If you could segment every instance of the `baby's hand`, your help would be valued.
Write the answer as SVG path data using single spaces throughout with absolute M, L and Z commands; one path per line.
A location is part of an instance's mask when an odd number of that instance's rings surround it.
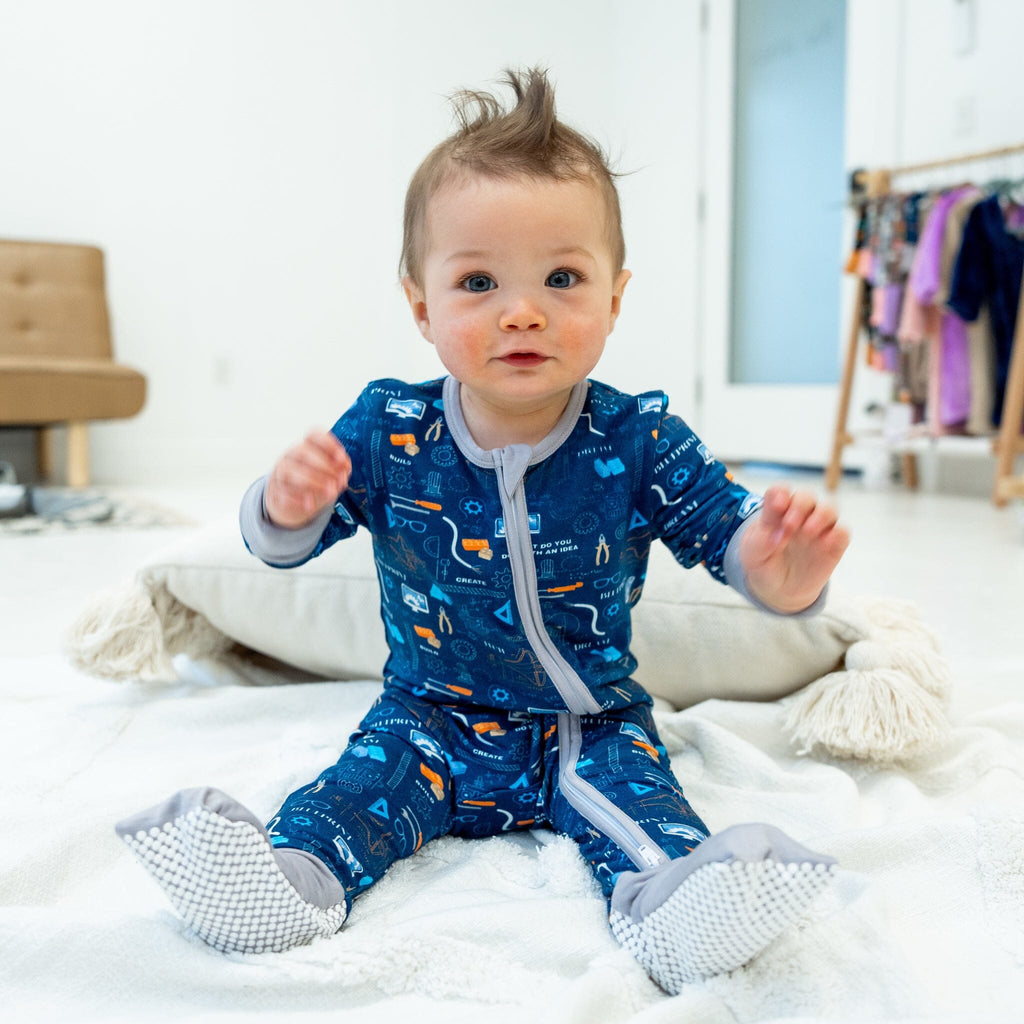
M 849 533 L 839 522 L 835 508 L 806 492 L 790 492 L 786 487 L 776 486 L 766 490 L 761 514 L 741 538 L 740 557 L 751 593 L 764 603 L 781 612 L 796 612 L 806 608 L 816 600 L 849 544 Z
M 321 431 L 314 431 L 279 459 L 269 476 L 265 493 L 266 510 L 272 522 L 277 526 L 294 529 L 307 525 L 329 506 L 333 505 L 346 487 L 351 470 L 351 462 L 344 448 L 332 433 Z

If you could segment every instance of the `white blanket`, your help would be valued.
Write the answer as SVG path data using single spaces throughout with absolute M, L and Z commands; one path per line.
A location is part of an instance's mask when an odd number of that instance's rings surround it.
M 1024 702 L 995 709 L 957 725 L 942 750 L 910 768 L 884 769 L 797 757 L 782 735 L 784 705 L 710 701 L 658 719 L 677 774 L 695 807 L 715 830 L 743 820 L 767 820 L 842 862 L 840 881 L 807 918 L 748 967 L 666 997 L 615 942 L 606 926 L 604 903 L 572 844 L 545 832 L 474 841 L 442 839 L 396 867 L 357 904 L 342 933 L 281 955 L 223 956 L 187 936 L 162 894 L 113 834 L 112 822 L 189 785 L 217 785 L 268 818 L 285 795 L 334 760 L 380 684 L 359 682 L 247 685 L 228 668 L 186 667 L 186 681 L 173 687 L 114 684 L 84 677 L 57 658 L 0 659 L 0 771 L 3 782 L 3 840 L 0 854 L 0 1013 L 5 1021 L 229 1021 L 539 1021 L 592 1022 L 955 1021 L 963 1024 L 1020 1021 L 1024 979 Z

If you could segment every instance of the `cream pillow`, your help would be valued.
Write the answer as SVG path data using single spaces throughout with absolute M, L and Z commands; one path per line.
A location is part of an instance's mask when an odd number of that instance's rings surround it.
M 234 518 L 209 526 L 157 554 L 141 570 L 129 591 L 98 601 L 78 622 L 70 654 L 81 667 L 100 675 L 123 678 L 173 678 L 170 655 L 184 653 L 196 656 L 215 654 L 230 640 L 299 668 L 333 679 L 379 679 L 387 653 L 379 607 L 378 585 L 369 536 L 363 531 L 298 569 L 269 569 L 246 551 Z M 867 634 L 869 625 L 858 603 L 833 594 L 820 614 L 809 618 L 785 618 L 762 612 L 700 569 L 686 571 L 660 542 L 654 546 L 643 596 L 633 615 L 633 651 L 640 663 L 636 676 L 652 694 L 681 709 L 711 697 L 773 701 L 840 667 L 847 647 Z
M 860 603 L 831 587 L 824 607 L 818 614 L 804 618 L 776 615 L 757 609 L 733 589 L 716 581 L 701 567 L 686 571 L 659 541 L 652 547 L 644 593 L 633 613 L 632 651 L 639 663 L 635 676 L 652 695 L 663 698 L 677 708 L 688 707 L 705 699 L 776 700 L 841 667 L 847 648 L 868 635 L 871 625 Z

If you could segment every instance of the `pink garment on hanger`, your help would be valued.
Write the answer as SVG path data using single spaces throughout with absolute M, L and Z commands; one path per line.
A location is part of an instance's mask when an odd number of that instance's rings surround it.
M 869 325 L 877 329 L 880 328 L 884 316 L 883 287 L 874 286 L 871 291 L 871 311 L 869 317 Z
M 906 286 L 897 336 L 901 343 L 910 344 L 917 344 L 937 335 L 940 329 L 940 313 L 933 305 L 921 303 L 913 289 Z

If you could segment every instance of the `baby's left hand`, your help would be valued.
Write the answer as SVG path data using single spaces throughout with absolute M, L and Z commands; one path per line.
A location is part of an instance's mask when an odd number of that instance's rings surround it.
M 765 492 L 763 506 L 757 520 L 747 529 L 740 542 L 740 557 L 751 593 L 766 605 L 781 612 L 801 612 L 817 599 L 849 544 L 849 533 L 838 521 L 837 511 L 829 504 L 820 502 L 809 492 L 791 492 L 787 487 L 773 486 Z

